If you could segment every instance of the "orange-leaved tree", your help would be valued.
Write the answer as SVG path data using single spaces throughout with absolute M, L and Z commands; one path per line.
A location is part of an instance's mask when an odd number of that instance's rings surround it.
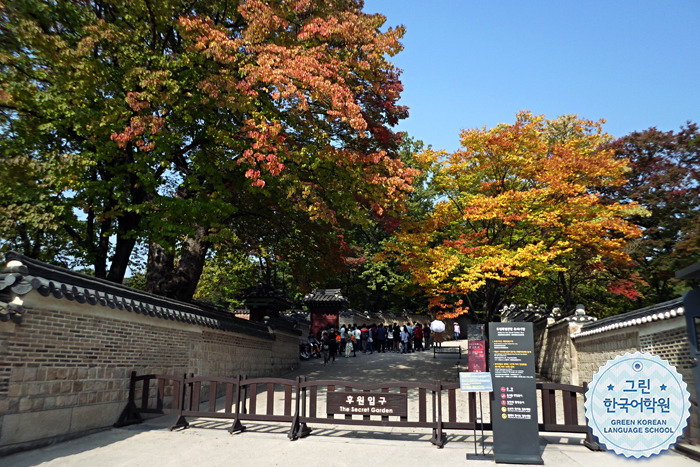
M 494 128 L 465 130 L 461 135 L 461 149 L 451 154 L 427 150 L 418 156 L 429 172 L 437 195 L 433 209 L 422 218 L 407 219 L 398 230 L 387 251 L 412 271 L 416 283 L 424 288 L 443 318 L 452 318 L 469 310 L 484 310 L 486 321 L 490 321 L 518 285 L 531 278 L 564 270 L 580 255 L 597 260 L 625 261 L 629 259 L 624 250 L 627 241 L 639 234 L 637 227 L 624 219 L 637 206 L 606 201 L 598 192 L 604 187 L 619 185 L 624 182 L 625 161 L 616 158 L 603 144 L 609 140 L 600 123 L 570 117 L 563 126 L 561 120 L 549 121 L 528 112 L 520 112 L 514 124 L 500 124 Z
M 408 112 L 398 103 L 402 89 L 398 69 L 388 60 L 402 49 L 403 27 L 386 28 L 384 16 L 364 13 L 362 0 L 245 0 L 226 2 L 208 0 L 140 2 L 116 0 L 93 2 L 51 2 L 29 0 L 0 3 L 0 176 L 3 181 L 0 214 L 11 221 L 0 223 L 0 250 L 12 248 L 51 261 L 59 254 L 91 266 L 96 276 L 120 283 L 134 263 L 136 245 L 148 245 L 145 288 L 154 293 L 190 300 L 209 253 L 227 247 L 246 254 L 275 251 L 296 253 L 300 245 L 316 258 L 319 244 L 328 245 L 327 251 L 339 250 L 338 234 L 349 225 L 374 217 L 383 220 L 402 210 L 415 173 L 396 154 L 401 138 L 392 129 Z M 296 263 L 317 264 L 305 256 Z M 308 241 L 307 230 L 318 237 Z

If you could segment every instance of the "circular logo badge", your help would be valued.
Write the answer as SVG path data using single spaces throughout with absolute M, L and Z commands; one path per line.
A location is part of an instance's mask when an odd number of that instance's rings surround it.
M 669 448 L 681 436 L 690 415 L 690 402 L 686 384 L 674 367 L 657 356 L 646 353 L 637 352 L 633 354 L 626 354 L 609 361 L 595 374 L 586 394 L 585 409 L 588 424 L 593 433 L 606 448 L 626 457 L 649 457 Z

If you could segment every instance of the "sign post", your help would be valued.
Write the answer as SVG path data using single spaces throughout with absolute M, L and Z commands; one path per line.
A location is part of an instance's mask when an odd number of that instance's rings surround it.
M 491 403 L 494 443 L 494 458 L 497 463 L 536 464 L 544 464 L 540 454 L 537 409 L 534 346 L 532 323 L 489 323 L 489 329 L 491 373 L 494 387 Z
M 485 454 L 484 439 L 484 429 L 481 392 L 493 392 L 493 387 L 490 373 L 478 372 L 459 372 L 460 388 L 461 392 L 477 392 L 479 395 L 478 405 L 479 403 L 478 414 L 474 413 L 474 455 L 467 454 L 467 460 L 486 460 L 491 459 L 491 456 Z M 481 427 L 481 454 L 478 454 L 477 445 L 477 432 L 476 428 L 477 420 Z

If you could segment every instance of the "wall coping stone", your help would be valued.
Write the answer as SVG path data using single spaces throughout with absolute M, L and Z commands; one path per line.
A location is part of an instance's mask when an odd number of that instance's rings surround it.
M 15 252 L 8 252 L 6 256 L 7 266 L 0 276 L 0 320 L 20 323 L 25 312 L 21 297 L 34 290 L 45 297 L 50 297 L 132 312 L 157 319 L 170 320 L 230 332 L 240 333 L 268 340 L 275 340 L 275 335 L 269 331 L 267 326 L 237 317 L 230 310 L 199 302 L 187 303 L 137 290 L 105 280 L 80 274 L 61 267 L 50 265 Z M 283 332 L 291 331 L 285 324 L 277 323 L 274 327 Z
M 602 319 L 584 324 L 580 330 L 572 335 L 573 339 L 620 329 L 649 323 L 679 317 L 684 315 L 683 301 L 682 297 L 672 300 L 626 313 Z

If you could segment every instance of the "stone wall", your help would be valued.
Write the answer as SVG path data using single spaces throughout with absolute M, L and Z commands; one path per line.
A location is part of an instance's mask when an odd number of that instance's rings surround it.
M 547 350 L 548 322 L 547 318 L 541 318 L 533 321 L 533 333 L 534 347 L 538 350 L 535 361 L 536 369 L 537 374 L 541 373 L 544 364 L 544 360 Z
M 691 418 L 689 424 L 689 436 L 695 439 L 700 438 L 700 425 L 694 381 L 692 373 L 692 367 L 693 361 L 689 352 L 685 319 L 682 315 L 670 319 L 642 324 L 635 326 L 582 337 L 577 337 L 574 342 L 578 351 L 580 368 L 579 373 L 583 381 L 590 382 L 598 369 L 608 361 L 626 353 L 643 352 L 658 356 L 667 361 L 681 374 L 691 397 Z
M 111 426 L 124 408 L 128 395 L 129 376 L 132 370 L 140 374 L 152 373 L 233 376 L 239 373 L 255 376 L 278 375 L 297 367 L 299 334 L 290 330 L 274 331 L 261 324 L 256 333 L 234 332 L 150 316 L 104 306 L 57 299 L 51 295 L 44 297 L 35 290 L 22 297 L 24 308 L 21 323 L 0 321 L 0 455 L 70 437 Z
M 645 352 L 658 356 L 672 364 L 682 376 L 688 387 L 692 403 L 690 427 L 690 436 L 696 439 L 700 437 L 700 425 L 692 370 L 693 360 L 690 354 L 685 320 L 680 300 L 676 300 L 649 310 L 643 310 L 598 321 L 585 323 L 563 320 L 550 324 L 545 331 L 540 330 L 535 336 L 536 361 L 541 362 L 538 373 L 544 378 L 559 383 L 579 385 L 590 382 L 595 374 L 606 362 L 626 353 Z
M 540 351 L 537 360 L 541 362 L 540 375 L 552 381 L 568 384 L 573 384 L 574 378 L 571 371 L 572 367 L 572 344 L 570 336 L 570 327 L 568 322 L 564 322 L 556 323 L 548 327 L 545 338 L 540 340 L 544 345 L 544 349 Z
M 341 313 L 340 318 L 340 324 L 350 325 L 354 324 L 359 326 L 364 325 L 378 324 L 382 323 L 386 326 L 396 323 L 402 326 L 408 323 L 421 323 L 424 325 L 428 325 L 435 319 L 430 316 L 425 314 L 405 314 L 399 315 L 387 313 L 380 315 L 378 314 L 366 315 L 362 313 Z
M 637 330 L 631 331 L 628 329 L 602 333 L 591 336 L 580 337 L 576 339 L 576 345 L 579 361 L 579 377 L 582 382 L 590 382 L 593 376 L 606 362 L 626 353 L 633 353 L 640 350 Z

